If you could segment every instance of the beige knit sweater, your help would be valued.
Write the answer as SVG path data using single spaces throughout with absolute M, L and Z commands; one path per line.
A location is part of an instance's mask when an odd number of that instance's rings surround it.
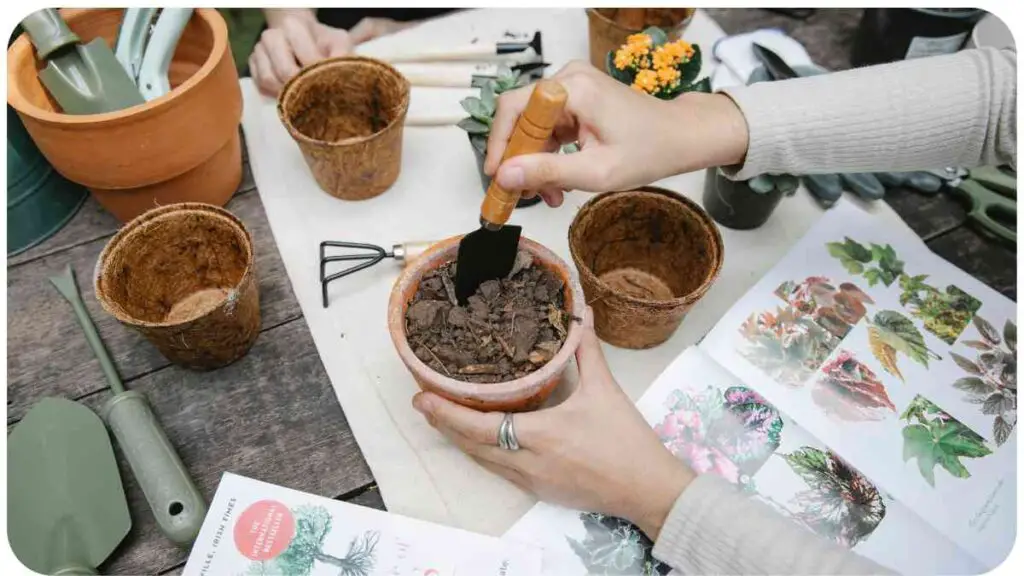
M 1016 57 L 1013 51 L 986 48 L 783 82 L 765 83 L 725 90 L 745 115 L 750 137 L 745 164 L 727 169 L 728 176 L 744 180 L 760 173 L 828 173 L 921 170 L 949 166 L 1016 165 Z M 740 495 L 733 486 L 714 476 L 700 476 L 682 493 L 668 516 L 653 550 L 656 558 L 685 574 L 874 574 L 889 572 L 882 567 L 810 532 L 762 503 Z

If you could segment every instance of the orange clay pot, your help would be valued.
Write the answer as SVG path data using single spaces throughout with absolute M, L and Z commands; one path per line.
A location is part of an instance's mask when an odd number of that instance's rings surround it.
M 546 365 L 522 378 L 498 383 L 473 383 L 454 379 L 438 373 L 416 357 L 406 337 L 406 312 L 409 301 L 417 291 L 421 279 L 429 272 L 455 259 L 462 236 L 458 236 L 436 243 L 420 256 L 408 264 L 394 285 L 388 306 L 388 324 L 390 333 L 400 358 L 412 374 L 421 389 L 437 394 L 462 405 L 481 411 L 517 412 L 535 410 L 543 404 L 561 381 L 563 374 L 581 339 L 583 329 L 579 322 L 570 322 L 567 338 L 558 352 Z M 535 263 L 543 266 L 563 280 L 566 310 L 578 317 L 583 317 L 585 305 L 582 289 L 571 273 L 568 265 L 549 250 L 536 242 L 522 237 L 519 247 L 532 255 Z
M 37 77 L 39 65 L 27 36 L 23 34 L 8 49 L 8 102 L 16 111 L 43 155 L 63 176 L 90 189 L 100 203 L 124 223 L 158 204 L 192 201 L 223 205 L 232 195 L 241 180 L 241 153 L 238 130 L 242 111 L 241 91 L 229 44 L 226 23 L 216 9 L 197 9 L 185 29 L 168 70 L 172 91 L 153 101 L 110 113 L 83 115 L 62 114 Z M 123 9 L 61 9 L 61 15 L 84 43 L 101 36 L 112 46 L 122 17 Z

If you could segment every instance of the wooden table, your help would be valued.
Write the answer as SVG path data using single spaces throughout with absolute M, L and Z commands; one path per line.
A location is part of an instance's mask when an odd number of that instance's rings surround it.
M 90 279 L 98 255 L 119 224 L 90 199 L 64 229 L 39 246 L 8 260 L 8 427 L 14 425 L 39 398 L 52 394 L 74 399 L 97 409 L 108 396 L 107 386 L 69 306 L 46 279 L 70 263 L 75 270 L 87 305 L 127 387 L 144 393 L 207 500 L 211 499 L 222 472 L 229 471 L 316 494 L 383 509 L 383 504 L 371 474 L 348 427 L 293 294 L 246 161 L 243 182 L 227 208 L 242 219 L 254 237 L 261 296 L 262 333 L 249 354 L 231 366 L 208 373 L 193 373 L 170 365 L 149 343 L 102 311 L 94 297 Z M 1016 298 L 1015 253 L 983 238 L 966 224 L 966 213 L 960 205 L 944 195 L 928 197 L 909 191 L 894 191 L 886 199 L 933 250 L 1006 295 Z M 179 573 L 187 555 L 161 536 L 132 475 L 118 454 L 133 521 L 133 530 L 103 568 L 102 573 L 158 574 Z M 709 10 L 728 32 L 780 24 L 807 44 L 813 54 L 841 50 L 851 35 L 837 32 L 838 41 L 817 47 L 800 33 L 821 39 L 836 31 L 849 31 L 850 10 L 823 10 L 809 23 L 802 24 L 757 10 Z M 846 21 L 828 24 L 827 17 Z
M 89 311 L 128 388 L 143 392 L 207 501 L 211 500 L 222 473 L 228 471 L 311 493 L 380 508 L 384 507 L 370 472 L 349 429 L 290 286 L 246 160 L 242 184 L 227 207 L 245 223 L 254 239 L 261 300 L 262 332 L 250 352 L 234 365 L 208 373 L 191 372 L 171 365 L 147 341 L 102 311 L 94 295 L 91 279 L 98 255 L 120 224 L 90 198 L 67 226 L 42 244 L 8 260 L 8 430 L 43 396 L 64 396 L 98 410 L 109 396 L 108 386 L 69 305 L 47 280 L 69 263 L 73 267 Z M 134 524 L 126 540 L 102 568 L 101 573 L 154 574 L 179 573 L 188 554 L 163 538 L 129 469 L 115 446 Z

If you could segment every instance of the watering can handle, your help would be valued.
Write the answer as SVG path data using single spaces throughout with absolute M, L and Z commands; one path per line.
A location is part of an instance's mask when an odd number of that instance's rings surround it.
M 68 45 L 80 43 L 80 38 L 70 29 L 57 10 L 52 8 L 47 8 L 32 13 L 25 17 L 21 23 L 36 51 L 40 60 L 46 60 L 54 52 Z

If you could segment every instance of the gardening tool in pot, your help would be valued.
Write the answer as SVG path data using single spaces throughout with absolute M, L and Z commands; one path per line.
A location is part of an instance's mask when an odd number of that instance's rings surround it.
M 86 406 L 63 398 L 44 398 L 35 405 L 14 428 L 8 437 L 8 512 L 7 525 L 9 542 L 19 561 L 34 572 L 48 575 L 97 574 L 97 568 L 114 551 L 130 530 L 131 521 L 124 491 L 109 436 L 100 418 Z
M 94 114 L 115 111 L 141 104 L 145 101 L 133 81 L 102 38 L 96 38 L 87 44 L 83 44 L 77 35 L 72 32 L 56 9 L 43 9 L 28 15 L 21 23 L 37 53 L 37 58 L 47 63 L 38 74 L 41 81 L 65 114 Z
M 328 298 L 327 287 L 330 282 L 371 267 L 386 258 L 391 258 L 397 263 L 403 266 L 420 255 L 435 242 L 431 241 L 413 241 L 395 244 L 389 250 L 373 244 L 337 241 L 325 241 L 320 243 L 320 278 L 324 308 L 328 307 Z M 327 264 L 334 262 L 359 262 L 343 270 L 328 275 L 326 271 Z M 354 253 L 327 255 L 327 248 L 342 248 Z
M 113 393 L 103 408 L 102 415 L 116 438 L 134 475 L 148 502 L 159 527 L 166 537 L 181 546 L 189 545 L 198 533 L 206 513 L 206 504 L 144 398 L 139 392 L 125 390 L 114 365 L 85 307 L 71 267 L 66 266 L 64 272 L 49 279 L 72 306 L 88 342 L 99 362 Z
M 480 218 L 481 228 L 466 235 L 460 243 L 457 258 L 455 289 L 458 302 L 463 305 L 483 282 L 507 276 L 512 269 L 518 249 L 521 227 L 506 225 L 521 196 L 521 191 L 504 190 L 494 178 L 489 186 L 481 207 Z M 542 152 L 567 101 L 568 94 L 564 87 L 555 80 L 545 79 L 535 84 L 527 105 L 517 121 L 502 158 L 502 162 L 514 156 Z
M 158 10 L 157 8 L 125 8 L 114 45 L 114 54 L 125 70 L 133 80 L 137 80 L 146 46 L 151 30 L 153 20 Z
M 193 10 L 189 8 L 164 8 L 160 12 L 145 48 L 137 79 L 138 89 L 147 101 L 153 100 L 168 93 L 171 89 L 168 76 L 169 67 L 178 42 L 184 29 L 191 17 Z

